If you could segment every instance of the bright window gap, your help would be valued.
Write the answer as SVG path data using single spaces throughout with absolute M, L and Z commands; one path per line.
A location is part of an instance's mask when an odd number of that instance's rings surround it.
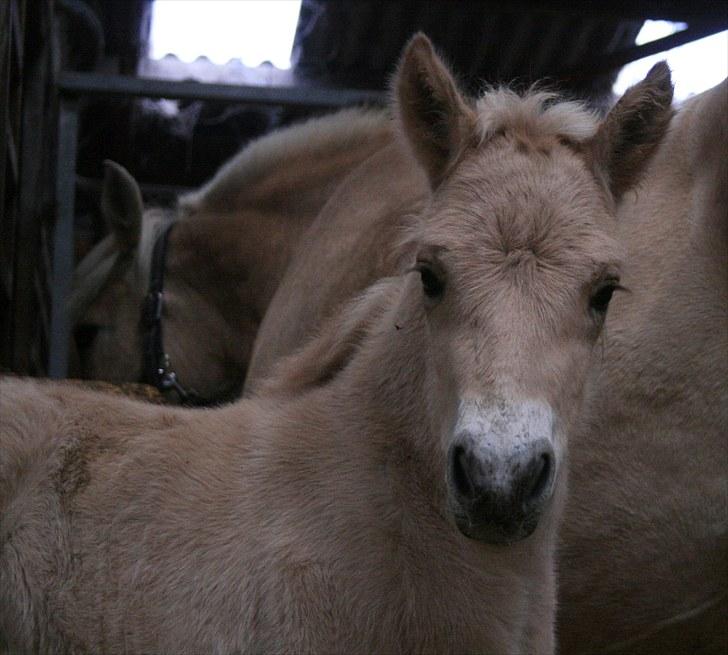
M 152 7 L 150 42 L 150 58 L 157 61 L 170 54 L 185 62 L 192 62 L 203 56 L 215 64 L 224 65 L 233 60 L 240 60 L 245 66 L 255 68 L 268 61 L 278 69 L 287 70 L 291 65 L 291 52 L 301 4 L 301 0 L 155 0 Z
M 614 93 L 619 96 L 630 86 L 643 79 L 651 67 L 659 61 L 666 60 L 672 71 L 676 101 L 680 102 L 695 94 L 700 93 L 716 85 L 728 76 L 728 30 L 639 60 L 627 65 L 621 70 L 613 88 Z M 641 45 L 683 30 L 687 28 L 686 23 L 674 23 L 666 21 L 646 21 L 636 39 L 636 44 Z

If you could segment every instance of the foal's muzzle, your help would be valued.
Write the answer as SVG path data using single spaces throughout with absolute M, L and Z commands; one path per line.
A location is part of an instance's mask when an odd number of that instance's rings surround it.
M 553 493 L 556 468 L 555 454 L 549 438 L 541 438 L 516 444 L 507 450 L 484 443 L 473 434 L 458 434 L 448 453 L 448 482 L 452 508 L 456 523 L 463 534 L 471 538 L 494 544 L 509 544 L 529 536 L 536 528 L 540 517 Z

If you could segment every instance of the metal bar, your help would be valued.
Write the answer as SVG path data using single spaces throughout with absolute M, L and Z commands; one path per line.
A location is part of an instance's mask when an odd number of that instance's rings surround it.
M 219 101 L 255 105 L 280 105 L 310 107 L 338 107 L 356 104 L 385 104 L 388 96 L 383 92 L 362 90 L 289 87 L 267 87 L 212 84 L 190 81 L 173 81 L 115 75 L 106 75 L 66 71 L 59 74 L 58 87 L 63 95 L 166 98 Z
M 19 177 L 18 152 L 15 141 L 15 135 L 9 114 L 7 114 L 5 128 L 6 134 L 5 138 L 6 144 L 6 155 L 10 166 L 10 170 L 12 177 L 12 184 L 17 185 Z
M 726 24 L 702 24 L 688 27 L 684 30 L 644 44 L 619 50 L 596 60 L 590 60 L 587 64 L 561 71 L 554 76 L 557 78 L 575 80 L 590 79 L 602 73 L 608 72 L 621 67 L 633 61 L 674 48 L 699 39 L 718 33 L 726 28 Z
M 526 14 L 536 13 L 579 17 L 588 16 L 595 19 L 630 20 L 662 20 L 674 22 L 713 21 L 720 21 L 721 15 L 725 15 L 724 5 L 714 0 L 692 0 L 688 3 L 684 0 L 631 0 L 633 2 L 613 3 L 602 0 L 581 0 L 577 3 L 572 0 L 550 0 L 546 3 L 542 0 L 510 0 L 507 4 L 503 3 L 503 11 Z
M 10 28 L 12 45 L 15 49 L 16 65 L 19 70 L 23 64 L 23 53 L 24 49 L 23 38 L 23 33 L 21 28 L 19 12 L 18 6 L 16 2 L 10 2 Z
M 67 306 L 67 299 L 70 291 L 74 260 L 73 251 L 74 193 L 78 126 L 78 100 L 71 98 L 61 98 L 59 110 L 59 127 L 55 194 L 56 198 L 56 219 L 54 233 L 53 260 L 53 276 L 51 292 L 51 316 L 48 373 L 49 377 L 59 379 L 67 376 L 69 359 L 70 327 Z
M 25 6 L 33 15 L 26 16 L 26 43 L 29 38 L 37 45 L 22 70 L 22 111 L 20 117 L 20 139 L 18 201 L 19 208 L 14 261 L 14 294 L 12 307 L 13 371 L 26 375 L 46 374 L 47 356 L 40 357 L 40 352 L 47 350 L 49 295 L 38 293 L 38 288 L 50 289 L 51 269 L 47 265 L 48 250 L 42 236 L 45 232 L 45 218 L 53 192 L 54 151 L 48 146 L 55 143 L 56 129 L 54 103 L 49 101 L 54 91 L 50 80 L 53 43 L 50 38 L 52 9 L 49 3 L 37 3 L 35 11 Z

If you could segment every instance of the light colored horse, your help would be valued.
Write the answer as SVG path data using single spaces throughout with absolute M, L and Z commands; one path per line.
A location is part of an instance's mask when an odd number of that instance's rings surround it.
M 728 648 L 727 462 L 728 458 L 728 257 L 728 126 L 728 81 L 687 103 L 672 121 L 669 134 L 636 191 L 625 194 L 618 206 L 619 236 L 627 251 L 625 285 L 630 291 L 618 295 L 606 325 L 599 374 L 570 451 L 571 479 L 560 562 L 560 648 L 562 653 L 725 653 Z M 394 267 L 391 244 L 401 227 L 403 210 L 427 203 L 427 189 L 412 183 L 405 159 L 395 160 L 387 152 L 363 166 L 345 182 L 301 241 L 304 246 L 294 259 L 271 304 L 256 342 L 247 385 L 254 390 L 280 356 L 295 350 L 309 332 L 345 298 Z M 381 213 L 367 215 L 362 201 L 371 196 Z M 521 211 L 518 197 L 513 198 L 512 214 Z M 321 270 L 337 270 L 336 276 L 322 276 Z M 356 213 L 341 211 L 351 205 Z
M 678 113 L 637 194 L 629 194 L 619 209 L 619 235 L 627 250 L 622 280 L 631 293 L 616 296 L 607 321 L 603 363 L 589 393 L 584 421 L 570 448 L 570 486 L 560 565 L 560 640 L 563 653 L 683 654 L 728 652 L 728 85 L 728 81 L 690 101 Z
M 118 382 L 136 382 L 142 379 L 143 326 L 142 309 L 150 282 L 150 268 L 154 243 L 164 226 L 177 221 L 170 236 L 164 271 L 163 346 L 182 385 L 208 401 L 236 396 L 242 386 L 253 341 L 263 314 L 288 263 L 294 245 L 344 176 L 391 139 L 391 121 L 383 112 L 356 109 L 313 120 L 268 135 L 247 146 L 199 190 L 182 197 L 175 211 L 144 210 L 138 185 L 122 167 L 107 161 L 101 208 L 111 233 L 80 263 L 76 271 L 70 311 L 80 346 L 78 364 L 71 372 L 74 376 Z
M 618 190 L 628 169 L 635 177 L 666 123 L 672 88 L 664 65 L 628 94 L 601 126 L 579 106 L 534 93 L 523 98 L 497 90 L 470 104 L 424 38 L 418 35 L 407 48 L 395 80 L 397 122 L 410 170 L 420 170 L 434 191 L 426 209 L 412 220 L 401 244 L 402 272 L 373 285 L 299 352 L 283 360 L 255 397 L 211 411 L 158 407 L 57 385 L 12 380 L 1 383 L 0 421 L 0 633 L 13 651 L 169 652 L 423 652 L 552 653 L 555 600 L 554 548 L 565 491 L 568 435 L 581 412 L 582 386 L 600 353 L 597 343 L 612 292 L 618 287 L 620 260 L 609 189 Z

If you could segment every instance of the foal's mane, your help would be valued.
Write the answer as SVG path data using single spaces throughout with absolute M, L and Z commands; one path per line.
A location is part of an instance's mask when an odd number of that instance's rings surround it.
M 327 320 L 321 321 L 317 330 L 299 349 L 276 363 L 271 373 L 252 390 L 253 395 L 299 394 L 311 389 L 325 385 L 338 375 L 349 364 L 387 309 L 400 288 L 402 280 L 401 276 L 382 278 L 360 293 L 334 309 Z
M 523 135 L 539 137 L 557 137 L 576 143 L 580 143 L 594 136 L 599 122 L 597 113 L 588 109 L 580 102 L 562 99 L 558 93 L 534 87 L 521 94 L 507 87 L 487 88 L 476 102 L 477 123 L 481 144 L 500 132 L 513 132 Z

